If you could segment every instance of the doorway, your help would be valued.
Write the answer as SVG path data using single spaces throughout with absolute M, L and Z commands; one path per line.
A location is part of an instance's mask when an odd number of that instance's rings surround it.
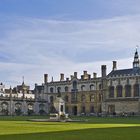
M 109 114 L 113 114 L 115 111 L 115 105 L 109 105 L 108 108 L 108 112 Z
M 73 115 L 77 115 L 77 106 L 74 106 L 73 109 Z

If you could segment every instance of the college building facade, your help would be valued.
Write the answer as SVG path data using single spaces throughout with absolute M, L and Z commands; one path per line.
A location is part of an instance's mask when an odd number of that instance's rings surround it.
M 48 104 L 48 112 L 54 112 L 55 110 L 53 105 L 55 100 L 60 95 L 65 102 L 66 104 L 65 110 L 67 114 L 74 115 L 123 115 L 124 113 L 128 115 L 139 115 L 140 113 L 140 69 L 139 58 L 137 50 L 136 51 L 134 56 L 133 67 L 129 69 L 127 69 L 117 70 L 117 62 L 113 61 L 112 71 L 108 74 L 107 73 L 106 68 L 107 70 L 106 65 L 102 65 L 101 68 L 101 77 L 97 77 L 97 73 L 93 73 L 93 75 L 87 74 L 89 73 L 85 70 L 79 79 L 77 76 L 77 72 L 74 72 L 74 73 L 69 80 L 69 78 L 64 79 L 64 75 L 62 72 L 60 75 L 60 81 L 54 81 L 48 82 L 48 74 L 44 74 L 44 83 L 41 87 L 37 85 L 35 86 L 36 91 L 40 91 L 36 89 L 43 87 L 41 88 L 44 89 L 40 92 L 36 92 L 36 98 L 39 99 L 43 98 L 47 98 Z
M 34 90 L 30 90 L 29 86 L 25 86 L 24 82 L 20 85 L 12 89 L 6 89 L 2 83 L 0 85 L 0 115 L 45 115 L 51 113 L 55 113 L 56 111 L 54 104 L 55 100 L 57 100 L 57 97 L 61 97 L 65 102 L 65 112 L 71 115 L 120 115 L 126 114 L 129 115 L 140 115 L 140 71 L 139 56 L 137 50 L 136 50 L 133 63 L 133 67 L 129 69 L 125 69 L 117 70 L 117 62 L 113 60 L 112 71 L 107 75 L 107 69 L 106 65 L 101 65 L 101 75 L 99 78 L 95 72 L 91 75 L 85 70 L 79 79 L 76 71 L 70 78 L 65 78 L 63 73 L 60 74 L 60 81 L 48 81 L 48 74 L 44 74 L 44 84 L 40 85 L 35 84 Z

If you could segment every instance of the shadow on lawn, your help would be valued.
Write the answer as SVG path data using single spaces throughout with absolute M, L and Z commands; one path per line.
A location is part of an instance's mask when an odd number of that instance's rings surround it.
M 24 134 L 20 134 L 2 135 L 0 136 L 0 140 L 134 140 L 139 140 L 140 138 L 140 127 L 128 127 L 122 128 L 123 127 L 119 128 L 99 128 L 95 129 L 95 128 L 90 129 L 76 130 L 67 131 L 53 132 L 38 133 Z
M 39 127 L 40 125 L 42 126 L 46 126 L 53 125 L 51 126 L 55 125 L 53 126 L 57 125 L 56 126 L 60 125 L 58 126 L 62 125 L 66 125 L 64 126 L 69 125 L 68 123 L 64 123 L 56 122 L 47 122 L 49 123 L 45 122 L 47 123 L 41 122 L 35 122 L 25 123 L 15 122 L 15 124 L 19 124 L 24 125 L 22 124 L 27 125 L 31 126 L 29 125 L 36 126 L 38 125 Z
M 0 116 L 0 121 L 26 121 L 30 119 L 47 119 L 50 117 L 46 116 Z
M 85 117 L 87 118 L 83 117 L 80 117 L 79 120 L 83 120 L 83 122 L 79 122 L 81 123 L 85 123 L 90 124 L 88 123 L 99 124 L 140 124 L 140 117 L 115 117 L 117 118 L 113 117 L 87 117 L 89 118 Z M 85 119 L 87 121 L 84 121 Z
M 85 123 L 87 124 L 91 123 L 90 124 L 92 123 L 93 124 L 140 124 L 140 117 L 115 117 L 117 118 L 113 117 L 94 117 L 88 116 L 90 117 L 72 117 L 72 119 L 81 120 L 84 122 L 76 122 L 76 123 Z M 0 116 L 0 121 L 28 121 L 30 119 L 46 119 L 49 117 L 47 116 Z M 75 123 L 74 121 L 70 123 Z M 60 123 L 59 121 L 58 123 Z

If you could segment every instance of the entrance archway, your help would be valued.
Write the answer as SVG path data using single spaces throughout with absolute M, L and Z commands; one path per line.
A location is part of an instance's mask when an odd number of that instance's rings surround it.
M 109 105 L 108 108 L 108 113 L 111 114 L 115 113 L 115 105 Z
M 77 115 L 77 106 L 74 106 L 73 109 L 73 115 Z

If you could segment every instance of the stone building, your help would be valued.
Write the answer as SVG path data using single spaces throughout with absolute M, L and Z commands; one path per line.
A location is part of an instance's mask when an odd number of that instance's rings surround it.
M 93 115 L 102 113 L 102 103 L 104 90 L 103 87 L 103 83 L 104 83 L 103 79 L 106 78 L 106 67 L 104 64 L 101 68 L 102 73 L 102 77 L 97 77 L 97 73 L 93 73 L 93 75 L 88 74 L 87 70 L 86 72 L 85 70 L 79 79 L 76 72 L 75 71 L 73 75 L 71 75 L 71 78 L 64 78 L 64 74 L 62 72 L 60 75 L 60 80 L 58 81 L 54 81 L 48 82 L 48 74 L 44 74 L 44 84 L 42 85 L 35 85 L 35 96 L 37 100 L 42 99 L 47 99 L 48 103 L 48 114 L 50 111 L 50 113 L 55 111 L 54 105 L 54 101 L 59 95 L 64 100 L 66 104 L 65 108 L 65 112 L 71 115 Z
M 73 72 L 75 73 L 71 76 L 71 79 L 68 78 L 64 79 L 64 74 L 61 73 L 60 76 L 60 81 L 54 81 L 48 82 L 48 76 L 46 73 L 44 76 L 44 86 L 43 84 L 44 89 L 43 94 L 47 96 L 46 97 L 48 100 L 49 112 L 53 112 L 54 106 L 53 102 L 56 98 L 57 96 L 61 96 L 65 101 L 66 105 L 65 109 L 66 113 L 68 113 L 72 115 L 82 115 L 88 114 L 101 113 L 101 109 L 102 93 L 102 79 L 97 77 L 96 73 L 93 74 L 93 77 L 85 71 L 84 72 L 80 79 L 77 76 L 77 72 Z M 103 75 L 104 73 L 104 66 L 103 68 Z M 38 94 L 41 95 L 41 94 L 42 93 Z
M 105 80 L 106 82 L 106 89 L 102 106 L 102 112 L 111 114 L 115 113 L 119 114 L 126 113 L 129 115 L 136 114 L 140 114 L 140 71 L 139 56 L 137 50 L 136 51 L 134 56 L 133 67 L 129 69 L 127 69 L 117 70 L 117 62 L 115 61 L 113 61 L 113 67 L 112 71 L 108 74 Z
M 24 84 L 24 82 L 16 87 L 15 88 L 5 89 L 5 87 L 1 82 L 0 87 L 0 115 L 39 115 L 52 113 L 56 111 L 55 107 L 54 102 L 57 98 L 57 97 L 61 97 L 65 102 L 65 112 L 71 115 L 127 115 L 140 115 L 140 71 L 139 56 L 137 50 L 136 50 L 133 63 L 133 67 L 129 69 L 125 69 L 117 70 L 117 62 L 113 61 L 112 71 L 107 75 L 107 69 L 106 65 L 101 65 L 101 77 L 97 77 L 96 72 L 91 75 L 85 70 L 79 79 L 77 71 L 69 78 L 65 78 L 63 73 L 60 74 L 60 81 L 48 81 L 48 74 L 44 74 L 44 84 L 40 85 L 35 84 L 34 90 L 30 90 L 30 87 Z
M 16 86 L 18 87 L 13 88 L 13 90 L 10 86 L 10 89 L 5 89 L 5 87 L 1 82 L 0 87 L 0 115 L 31 115 L 42 114 L 46 114 L 48 112 L 47 109 L 47 102 L 44 100 L 36 100 L 35 98 L 34 91 L 29 89 L 31 88 L 23 83 L 25 82 L 21 83 L 23 84 Z
M 125 114 L 129 115 L 140 114 L 140 69 L 139 58 L 137 50 L 136 50 L 134 58 L 133 67 L 129 69 L 127 69 L 117 70 L 117 62 L 113 60 L 113 66 L 112 70 L 108 75 L 106 72 L 106 65 L 102 65 L 101 68 L 101 77 L 97 77 L 97 73 L 93 73 L 93 75 L 88 74 L 85 70 L 79 79 L 76 72 L 74 72 L 74 73 L 69 80 L 69 78 L 64 79 L 64 75 L 62 72 L 60 75 L 60 80 L 58 81 L 54 81 L 48 82 L 48 74 L 44 74 L 44 84 L 40 86 L 36 85 L 35 88 L 37 92 L 35 92 L 37 100 L 38 99 L 47 99 L 48 103 L 48 112 L 53 112 L 54 110 L 54 106 L 53 102 L 56 98 L 57 96 L 61 96 L 65 101 L 66 105 L 66 109 L 65 111 L 71 115 L 101 115 L 99 114 L 105 115 L 109 114 L 111 115 L 116 114 L 121 115 L 125 113 Z

